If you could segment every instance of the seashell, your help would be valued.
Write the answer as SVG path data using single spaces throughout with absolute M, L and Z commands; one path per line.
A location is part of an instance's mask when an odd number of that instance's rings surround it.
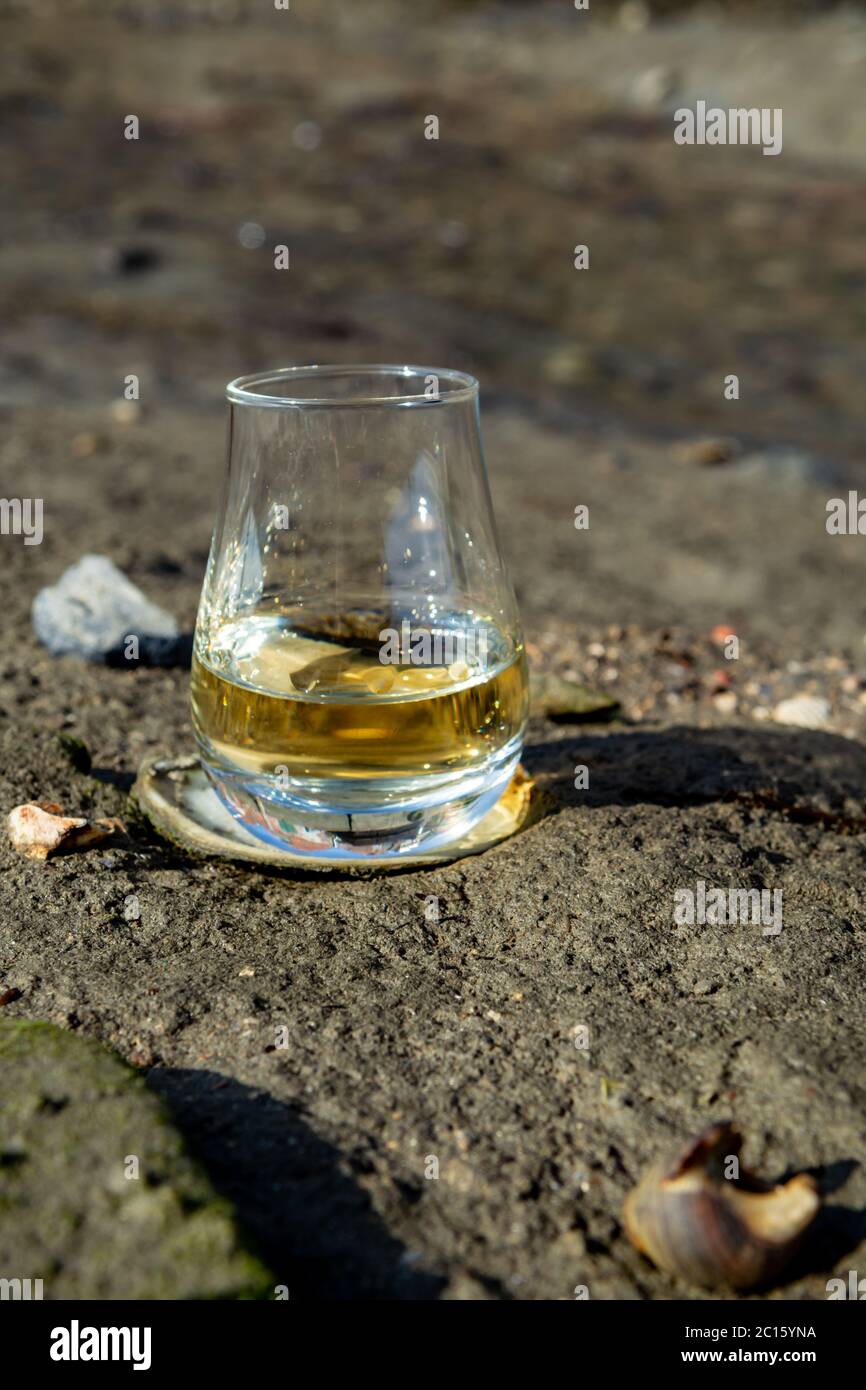
M 105 819 L 92 823 L 82 818 L 63 816 L 60 805 L 50 802 L 24 804 L 14 808 L 7 817 L 8 831 L 14 850 L 30 858 L 44 860 L 55 854 L 88 847 L 109 837 L 123 827 L 117 819 Z
M 778 723 L 816 729 L 825 727 L 829 720 L 831 711 L 829 702 L 820 696 L 800 695 L 780 701 L 775 707 L 772 718 Z
M 739 1153 L 743 1138 L 731 1122 L 718 1122 L 705 1129 L 689 1145 L 673 1165 L 658 1165 L 650 1169 L 627 1197 L 623 1209 L 625 1231 L 632 1243 L 660 1268 L 691 1283 L 707 1288 L 724 1287 L 747 1289 L 766 1284 L 781 1275 L 820 1208 L 820 1199 L 814 1180 L 806 1173 L 774 1186 L 742 1170 L 737 1178 L 724 1176 L 728 1160 Z

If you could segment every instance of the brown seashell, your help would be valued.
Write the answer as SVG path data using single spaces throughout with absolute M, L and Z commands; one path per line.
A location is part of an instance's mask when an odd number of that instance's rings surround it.
M 14 849 L 30 858 L 45 860 L 52 855 L 88 847 L 113 835 L 123 825 L 115 818 L 108 818 L 92 823 L 82 818 L 64 816 L 59 805 L 53 802 L 25 803 L 14 808 L 7 817 L 8 832 Z
M 660 1268 L 691 1283 L 707 1288 L 724 1287 L 747 1289 L 766 1284 L 781 1275 L 819 1209 L 820 1199 L 814 1179 L 802 1173 L 775 1187 L 742 1170 L 737 1178 L 724 1176 L 728 1158 L 739 1154 L 743 1138 L 731 1122 L 718 1122 L 698 1135 L 673 1165 L 657 1165 L 650 1169 L 627 1197 L 623 1209 L 624 1227 L 631 1242 Z

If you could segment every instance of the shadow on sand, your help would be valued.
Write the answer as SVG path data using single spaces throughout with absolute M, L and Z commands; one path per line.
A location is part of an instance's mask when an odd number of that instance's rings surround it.
M 403 1245 L 390 1235 L 348 1168 L 363 1172 L 363 1161 L 348 1159 L 312 1131 L 295 1108 L 235 1080 L 207 1070 L 155 1068 L 148 1073 L 148 1085 L 165 1100 L 193 1155 L 203 1164 L 216 1190 L 235 1205 L 241 1227 L 275 1276 L 275 1283 L 287 1285 L 291 1300 L 358 1300 L 381 1299 L 420 1300 L 435 1298 L 446 1281 L 413 1266 Z

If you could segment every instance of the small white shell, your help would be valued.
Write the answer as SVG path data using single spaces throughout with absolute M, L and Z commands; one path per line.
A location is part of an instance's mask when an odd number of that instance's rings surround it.
M 828 723 L 830 715 L 830 706 L 828 701 L 820 696 L 800 695 L 780 701 L 773 711 L 773 719 L 778 723 L 808 728 L 822 728 Z

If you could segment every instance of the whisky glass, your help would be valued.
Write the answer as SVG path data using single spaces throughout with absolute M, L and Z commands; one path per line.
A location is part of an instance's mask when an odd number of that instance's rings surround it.
M 394 858 L 437 850 L 457 840 L 495 805 L 518 766 L 527 716 L 527 672 L 518 612 L 499 549 L 481 446 L 477 381 L 463 373 L 420 366 L 292 367 L 244 377 L 229 384 L 228 469 L 218 510 L 196 626 L 191 685 L 192 719 L 203 765 L 223 804 L 253 835 L 293 855 L 334 861 Z

